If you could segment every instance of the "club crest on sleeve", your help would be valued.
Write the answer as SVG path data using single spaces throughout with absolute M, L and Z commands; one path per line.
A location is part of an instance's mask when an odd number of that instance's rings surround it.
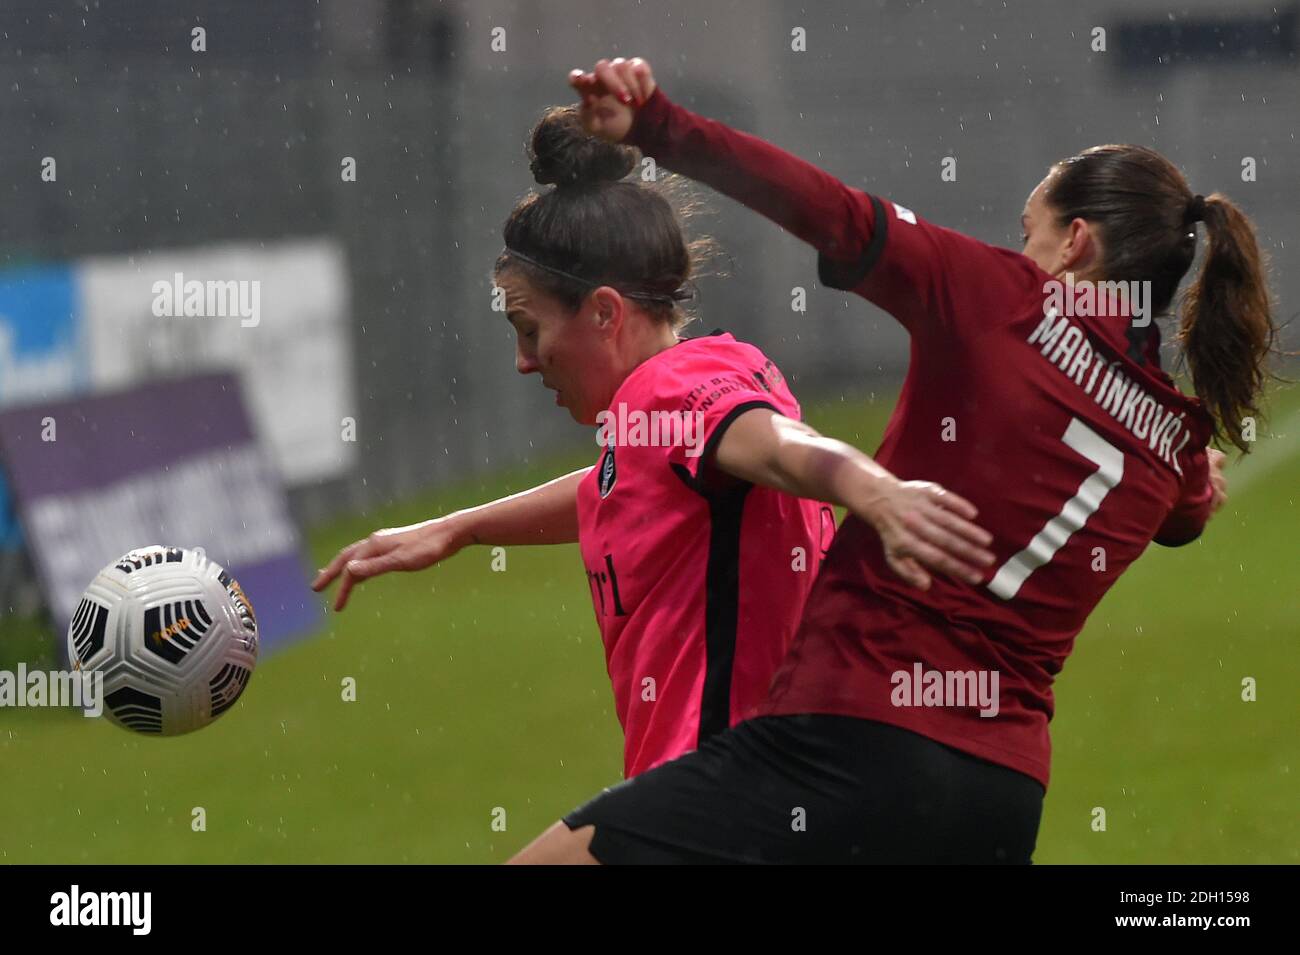
M 607 497 L 614 487 L 616 479 L 616 469 L 614 453 L 614 448 L 611 444 L 606 450 L 601 460 L 599 468 L 599 494 L 601 499 Z

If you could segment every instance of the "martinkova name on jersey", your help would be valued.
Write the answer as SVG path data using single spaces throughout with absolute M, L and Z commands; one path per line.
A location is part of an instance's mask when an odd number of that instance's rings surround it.
M 1097 354 L 1084 331 L 1064 317 L 1058 318 L 1056 310 L 1051 308 L 1026 340 L 1030 344 L 1041 344 L 1041 353 L 1053 364 L 1140 441 L 1146 441 L 1152 451 L 1181 476 L 1182 472 L 1177 456 L 1189 439 L 1191 433 L 1184 428 L 1184 412 L 1174 413 L 1155 399 L 1120 370 L 1118 360 L 1107 363 L 1105 355 Z

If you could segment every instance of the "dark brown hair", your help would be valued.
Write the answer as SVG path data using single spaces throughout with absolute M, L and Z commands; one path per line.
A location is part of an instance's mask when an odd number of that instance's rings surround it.
M 640 163 L 637 149 L 597 139 L 586 134 L 575 106 L 548 108 L 531 133 L 528 152 L 535 181 L 555 188 L 526 196 L 511 212 L 502 231 L 506 247 L 493 268 L 497 275 L 507 268 L 519 268 L 534 285 L 559 300 L 567 308 L 576 310 L 594 288 L 606 284 L 629 296 L 654 317 L 680 327 L 690 319 L 679 303 L 690 296 L 689 287 L 699 262 L 713 250 L 709 239 L 686 240 L 682 220 L 693 210 L 682 187 L 674 181 L 651 185 L 624 178 Z
M 1110 281 L 1151 281 L 1153 315 L 1167 314 L 1181 280 L 1191 267 L 1197 251 L 1196 220 L 1203 220 L 1208 243 L 1200 269 L 1181 298 L 1179 334 L 1194 388 L 1215 420 L 1215 436 L 1248 452 L 1249 446 L 1242 434 L 1243 418 L 1259 414 L 1259 402 L 1267 375 L 1266 361 L 1277 337 L 1262 257 L 1250 219 L 1222 193 L 1213 193 L 1198 202 L 1181 172 L 1165 157 L 1151 149 L 1132 145 L 1101 145 L 1055 164 L 1045 197 L 1063 227 L 1079 217 L 1098 227 L 1102 249 L 1101 277 Z

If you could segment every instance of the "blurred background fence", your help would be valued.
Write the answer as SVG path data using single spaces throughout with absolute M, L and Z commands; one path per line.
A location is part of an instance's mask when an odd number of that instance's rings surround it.
M 514 373 L 511 331 L 490 306 L 490 277 L 504 216 L 531 184 L 522 144 L 543 105 L 568 101 L 564 72 L 605 55 L 645 55 L 669 95 L 698 111 L 759 134 L 933 220 L 995 243 L 1015 245 L 1022 202 L 1052 161 L 1102 141 L 1150 144 L 1176 160 L 1197 192 L 1226 191 L 1256 218 L 1285 321 L 1297 300 L 1298 18 L 1295 4 L 1185 2 L 1173 14 L 1163 3 L 980 3 L 860 2 L 526 3 L 414 0 L 226 2 L 6 0 L 0 15 L 0 271 L 117 258 L 139 266 L 163 255 L 227 246 L 273 250 L 292 239 L 336 249 L 342 316 L 336 333 L 343 362 L 283 370 L 295 401 L 261 406 L 256 424 L 264 434 L 277 428 L 266 416 L 297 414 L 325 442 L 354 419 L 356 446 L 306 474 L 287 474 L 294 511 L 308 525 L 342 509 L 363 510 L 466 475 L 509 468 L 590 438 L 548 405 L 546 392 Z M 839 293 L 817 289 L 813 253 L 725 200 L 713 197 L 694 227 L 721 240 L 728 276 L 701 282 L 702 328 L 724 327 L 764 347 L 784 368 L 804 400 L 888 386 L 905 367 L 907 340 L 886 316 Z M 13 530 L 0 560 L 0 613 L 32 611 L 39 600 Z M 95 375 L 17 385 L 15 363 L 0 353 L 0 403 L 15 404 L 99 386 Z M 141 364 L 160 375 L 219 364 L 202 343 L 166 339 L 137 346 L 163 350 Z M 285 310 L 267 303 L 260 328 L 227 327 L 240 352 L 257 354 Z M 82 303 L 85 314 L 148 314 L 150 301 Z M 280 375 L 275 365 L 233 362 L 243 375 Z M 808 289 L 807 311 L 791 310 L 793 288 Z M 956 159 L 956 181 L 940 178 L 945 157 Z M 46 156 L 58 162 L 53 182 L 42 177 Z M 355 160 L 355 182 L 340 174 L 347 156 Z M 195 27 L 204 30 L 204 51 L 193 50 Z

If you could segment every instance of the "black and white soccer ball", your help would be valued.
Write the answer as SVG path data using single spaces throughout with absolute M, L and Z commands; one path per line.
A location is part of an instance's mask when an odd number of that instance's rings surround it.
M 200 550 L 154 545 L 131 551 L 101 571 L 87 588 L 70 624 L 67 636 L 68 655 L 75 669 L 103 673 L 103 710 L 116 724 L 141 733 L 167 736 L 184 734 L 208 725 L 233 705 L 247 686 L 258 658 L 258 627 L 251 603 L 236 580 Z

